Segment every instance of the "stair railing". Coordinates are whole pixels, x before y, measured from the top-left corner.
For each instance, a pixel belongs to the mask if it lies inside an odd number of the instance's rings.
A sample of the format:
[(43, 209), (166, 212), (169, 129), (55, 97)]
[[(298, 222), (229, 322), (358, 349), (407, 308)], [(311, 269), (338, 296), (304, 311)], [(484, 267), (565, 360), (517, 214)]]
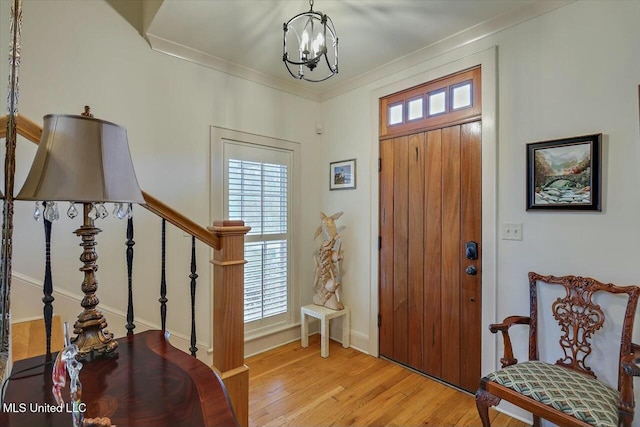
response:
[[(141, 206), (158, 216), (162, 219), (162, 271), (159, 300), (162, 329), (166, 329), (166, 314), (167, 308), (165, 268), (165, 235), (166, 221), (192, 236), (190, 286), (192, 313), (191, 345), (190, 349), (192, 356), (197, 351), (195, 329), (195, 291), (197, 275), (195, 261), (195, 239), (199, 240), (214, 250), (213, 263), (213, 369), (223, 381), (239, 422), (244, 426), (248, 425), (248, 368), (244, 363), (244, 263), (244, 236), (250, 229), (243, 221), (231, 220), (214, 221), (213, 225), (205, 228), (201, 226), (153, 196), (142, 191), (146, 204)], [(46, 260), (48, 265), (45, 269), (44, 302), (45, 325), (47, 330), (47, 349), (50, 350), (50, 343), (53, 290), (50, 274), (50, 257), (49, 253), (51, 224), (45, 223), (46, 245)], [(127, 334), (132, 334), (135, 327), (134, 321), (132, 285), (131, 281), (134, 245), (133, 234), (133, 222), (129, 220), (127, 226), (126, 246), (128, 285), (127, 324)], [(38, 124), (19, 114), (16, 121), (16, 133), (38, 145), (43, 130)], [(6, 133), (7, 116), (0, 117), (0, 138), (4, 138)]]

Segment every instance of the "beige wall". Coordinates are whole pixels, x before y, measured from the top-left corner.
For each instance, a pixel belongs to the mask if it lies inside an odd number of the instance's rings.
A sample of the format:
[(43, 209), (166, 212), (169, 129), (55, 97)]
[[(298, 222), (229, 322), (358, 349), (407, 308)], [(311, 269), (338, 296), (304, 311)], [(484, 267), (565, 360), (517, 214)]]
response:
[[(357, 156), (359, 168), (357, 192), (325, 192), (324, 204), (331, 210), (344, 209), (346, 261), (345, 291), (347, 302), (357, 307), (352, 321), (353, 333), (369, 337), (372, 353), (377, 351), (377, 330), (370, 321), (377, 312), (377, 252), (374, 247), (377, 234), (377, 203), (367, 203), (378, 198), (377, 173), (372, 173), (377, 157), (377, 104), (374, 97), (415, 85), (421, 76), (432, 79), (455, 68), (455, 64), (466, 64), (469, 58), (495, 48), (498, 72), (490, 77), (497, 80), (497, 117), (486, 118), (482, 127), (496, 132), (496, 141), (483, 141), (484, 149), (493, 150), (495, 169), (483, 171), (483, 179), (497, 183), (497, 188), (483, 185), (485, 201), (496, 206), (495, 217), (486, 221), (487, 207), (483, 205), (483, 234), (494, 242), (489, 249), (496, 254), (495, 262), (483, 267), (495, 270), (495, 275), (485, 276), (483, 286), (495, 289), (495, 300), (483, 302), (494, 305), (493, 313), (483, 313), (483, 329), (510, 314), (528, 314), (528, 271), (559, 275), (568, 274), (584, 275), (619, 284), (640, 283), (635, 246), (640, 234), (638, 181), (640, 177), (636, 164), (640, 158), (639, 142), (638, 86), (640, 82), (640, 25), (640, 2), (599, 2), (579, 1), (476, 42), (443, 54), (323, 103), (329, 149), (324, 162)], [(529, 212), (525, 211), (526, 143), (603, 132), (603, 212)], [(484, 373), (497, 367), (502, 348), (499, 338), (487, 334), (483, 339), (483, 369)], [(616, 368), (611, 362), (617, 358), (615, 350), (591, 355), (594, 366), (607, 361), (605, 376), (615, 385)], [(520, 241), (500, 240), (499, 227), (501, 223), (522, 223), (524, 240)], [(522, 328), (514, 337), (521, 358), (526, 358), (527, 332)], [(555, 330), (553, 339), (543, 340), (543, 345), (558, 344)], [(355, 255), (352, 248), (366, 248), (368, 255), (359, 250)], [(549, 303), (551, 296), (545, 296), (542, 301)]]
[[(638, 283), (636, 246), (640, 236), (639, 152), (638, 89), (640, 70), (639, 1), (598, 2), (580, 1), (444, 54), (318, 104), (152, 51), (138, 32), (104, 2), (24, 1), (24, 28), (20, 112), (34, 119), (51, 112), (79, 112), (85, 103), (91, 104), (97, 116), (127, 126), (139, 183), (145, 189), (201, 223), (209, 223), (209, 125), (301, 142), (303, 149), (302, 175), (318, 179), (303, 179), (300, 278), (311, 277), (314, 232), (320, 212), (345, 211), (338, 223), (344, 227), (344, 300), (352, 309), (352, 339), (362, 350), (377, 353), (377, 329), (371, 321), (377, 313), (377, 172), (376, 96), (430, 78), (491, 52), (495, 59), (489, 81), (498, 82), (494, 90), (496, 117), (485, 117), (485, 129), (493, 133), (483, 165), (494, 166), (483, 171), (485, 202), (484, 232), (493, 254), (483, 286), (493, 289), (492, 312), (483, 314), (483, 327), (508, 315), (528, 313), (526, 273), (531, 270), (551, 274), (581, 274), (621, 284)], [(525, 143), (599, 132), (603, 132), (603, 212), (525, 212)], [(160, 222), (145, 213), (139, 214), (136, 232), (136, 299), (152, 301), (136, 308), (138, 317), (156, 323)], [(124, 310), (124, 225), (111, 218), (100, 224), (100, 265), (108, 266), (99, 271), (101, 302), (117, 310)], [(38, 282), (42, 276), (43, 248), (40, 226), (30, 219), (33, 204), (17, 203), (16, 216), (14, 271)], [(171, 261), (170, 319), (176, 331), (187, 335), (188, 241), (178, 230), (169, 233)], [(78, 251), (71, 220), (60, 220), (54, 232), (56, 286), (76, 295), (79, 287)], [(328, 192), (328, 162), (357, 157), (357, 190)], [(199, 251), (199, 326), (203, 348), (208, 345), (209, 276), (207, 250)], [(494, 368), (502, 345), (491, 335), (483, 338), (483, 371)], [(524, 241), (500, 240), (500, 223), (523, 223)], [(26, 143), (19, 146), (18, 180), (25, 174), (35, 149)], [(39, 301), (14, 301), (14, 306), (29, 312), (40, 310)], [(526, 347), (526, 332), (515, 332), (515, 346), (521, 353)], [(8, 2), (2, 1), (1, 35), (8, 32), (4, 18)], [(314, 134), (315, 117), (325, 126), (323, 136)], [(611, 354), (593, 354), (594, 362), (613, 360)], [(310, 302), (311, 291), (302, 283), (302, 302)], [(0, 61), (0, 81), (6, 81), (6, 61)], [(0, 44), (0, 57), (6, 57), (6, 43)]]
[[(301, 147), (302, 169), (311, 176), (319, 175), (320, 138), (315, 132), (315, 120), (320, 110), (317, 103), (153, 51), (139, 33), (105, 1), (33, 1), (25, 0), (24, 14), (19, 112), (39, 123), (44, 113), (81, 113), (84, 104), (91, 105), (95, 116), (127, 127), (131, 152), (141, 188), (205, 226), (215, 218), (210, 218), (210, 127), (215, 126), (298, 142)], [(16, 202), (13, 263), (15, 295), (33, 294), (36, 298), (13, 298), (13, 317), (17, 319), (41, 315), (40, 286), (43, 277), (44, 241), (41, 224), (32, 220), (33, 203)], [(137, 206), (135, 226), (134, 284), (135, 312), (141, 328), (159, 325), (160, 241), (160, 220)], [(125, 223), (111, 217), (96, 224), (104, 231), (98, 236), (99, 296), (113, 331), (124, 332), (122, 319), (115, 316), (126, 311)], [(73, 232), (80, 224), (63, 216), (67, 208), (66, 204), (61, 206), (63, 218), (54, 224), (53, 239), (54, 287), (62, 293), (54, 304), (56, 312), (64, 312), (65, 320), (74, 321), (82, 276), (78, 271), (81, 249)], [(169, 224), (168, 228), (168, 326), (175, 334), (188, 337), (190, 328), (189, 299), (190, 239)], [(321, 201), (317, 196), (321, 183), (307, 179), (301, 183), (302, 236), (300, 277), (312, 277), (313, 236)], [(201, 355), (211, 346), (210, 309), (210, 254), (208, 248), (198, 242), (197, 328)], [(20, 188), (35, 152), (35, 145), (22, 140), (18, 145), (16, 191)], [(2, 34), (8, 34), (8, 2), (2, 1)], [(2, 61), (0, 81), (6, 82), (6, 61)], [(303, 298), (311, 299), (311, 287), (303, 287)], [(3, 41), (0, 56), (6, 58), (7, 46)]]

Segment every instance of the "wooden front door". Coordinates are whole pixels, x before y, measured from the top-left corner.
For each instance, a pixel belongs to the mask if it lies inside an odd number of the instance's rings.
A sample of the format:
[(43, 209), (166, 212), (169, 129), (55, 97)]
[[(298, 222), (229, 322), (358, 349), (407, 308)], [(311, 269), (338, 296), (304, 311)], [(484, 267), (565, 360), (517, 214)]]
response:
[[(380, 293), (379, 338), (381, 355), (470, 391), (477, 390), (481, 371), (481, 261), (482, 257), (481, 224), (481, 122), (477, 121), (380, 140)], [(477, 248), (475, 260), (472, 248), (474, 242)]]

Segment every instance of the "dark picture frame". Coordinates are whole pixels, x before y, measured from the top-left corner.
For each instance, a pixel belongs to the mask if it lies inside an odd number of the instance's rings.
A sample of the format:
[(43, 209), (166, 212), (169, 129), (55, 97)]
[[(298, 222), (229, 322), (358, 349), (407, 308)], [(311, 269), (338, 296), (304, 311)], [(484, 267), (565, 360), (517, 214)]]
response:
[(602, 133), (531, 143), (527, 143), (527, 210), (578, 210), (601, 211), (601, 149)]
[(330, 163), (330, 190), (335, 190), (356, 189), (356, 159), (350, 159), (348, 160), (338, 161)]

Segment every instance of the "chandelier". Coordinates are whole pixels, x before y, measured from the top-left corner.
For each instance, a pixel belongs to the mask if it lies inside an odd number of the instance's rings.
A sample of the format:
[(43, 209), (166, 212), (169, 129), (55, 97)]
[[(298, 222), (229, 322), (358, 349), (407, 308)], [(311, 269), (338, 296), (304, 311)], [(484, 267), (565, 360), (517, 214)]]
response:
[(321, 82), (338, 73), (338, 38), (332, 21), (327, 15), (313, 9), (314, 0), (309, 0), (310, 10), (296, 15), (283, 25), (284, 36), (283, 41), (283, 60), (290, 74), (295, 78), (313, 82)]

